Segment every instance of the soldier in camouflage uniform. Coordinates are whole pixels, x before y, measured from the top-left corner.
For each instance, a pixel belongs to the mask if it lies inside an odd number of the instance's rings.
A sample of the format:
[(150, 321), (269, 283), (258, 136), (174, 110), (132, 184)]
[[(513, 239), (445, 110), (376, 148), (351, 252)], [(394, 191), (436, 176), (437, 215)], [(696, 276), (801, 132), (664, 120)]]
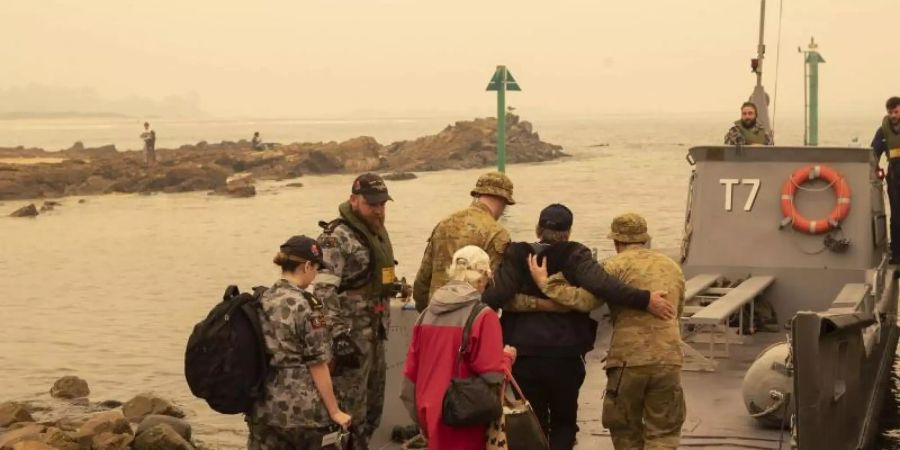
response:
[(724, 139), (725, 145), (774, 145), (772, 137), (757, 121), (757, 109), (755, 104), (751, 102), (745, 102), (741, 108), (741, 119), (735, 122), (733, 126), (728, 131)]
[(504, 173), (492, 172), (480, 176), (471, 194), (475, 199), (470, 206), (452, 214), (438, 223), (429, 238), (413, 288), (413, 296), (419, 313), (424, 310), (435, 290), (445, 285), (449, 280), (446, 272), (450, 265), (454, 252), (468, 245), (474, 245), (486, 251), (490, 258), (492, 269), (496, 269), (510, 240), (509, 232), (497, 222), (507, 206), (515, 204), (513, 197), (513, 183)]
[(393, 252), (389, 236), (384, 226), (386, 202), (391, 198), (382, 178), (372, 172), (359, 176), (353, 183), (350, 199), (339, 206), (339, 218), (329, 223), (321, 223), (324, 229), (318, 240), (328, 267), (320, 271), (314, 283), (314, 293), (325, 302), (333, 341), (335, 387), (341, 407), (351, 414), (355, 425), (351, 429), (351, 442), (354, 449), (366, 449), (373, 433), (379, 426), (383, 409), (386, 377), (385, 342), (389, 327), (390, 297), (396, 293)]
[[(665, 321), (643, 311), (623, 308), (613, 304), (609, 304), (614, 328), (606, 361), (607, 387), (603, 410), (602, 422), (609, 430), (616, 449), (678, 449), (681, 427), (685, 419), (686, 410), (680, 375), (683, 358), (678, 318), (683, 310), (685, 283), (682, 271), (676, 263), (662, 253), (646, 248), (650, 238), (645, 220), (637, 214), (627, 213), (613, 219), (609, 237), (613, 239), (618, 254), (602, 262), (607, 272), (634, 287), (656, 291), (666, 291), (668, 300), (672, 301), (678, 312), (676, 318)], [(586, 291), (572, 287), (558, 274), (548, 279), (544, 268), (531, 264), (532, 273), (545, 295), (566, 307), (581, 311), (590, 311), (603, 303)], [(527, 299), (536, 303), (550, 301), (539, 299)], [(552, 308), (536, 307), (547, 311)]]
[(273, 261), (283, 269), (282, 278), (261, 296), (259, 315), (271, 368), (265, 382), (265, 396), (258, 400), (247, 417), (249, 429), (248, 449), (255, 450), (320, 449), (323, 437), (337, 424), (347, 428), (351, 417), (340, 410), (333, 391), (328, 365), (331, 344), (325, 317), (323, 303), (304, 290), (316, 276), (319, 266), (323, 265), (322, 254), (315, 240), (304, 236), (294, 236), (283, 245)]

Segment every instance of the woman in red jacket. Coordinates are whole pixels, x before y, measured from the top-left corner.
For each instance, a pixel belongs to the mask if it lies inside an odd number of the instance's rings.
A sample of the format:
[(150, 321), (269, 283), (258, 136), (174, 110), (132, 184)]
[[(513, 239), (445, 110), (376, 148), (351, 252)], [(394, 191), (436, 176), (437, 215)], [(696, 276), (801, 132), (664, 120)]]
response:
[(515, 357), (515, 348), (503, 346), (501, 328), (497, 314), (489, 308), (484, 308), (474, 320), (468, 345), (468, 355), (459, 369), (454, 366), (465, 324), (472, 309), (478, 303), (491, 275), (489, 256), (480, 248), (475, 246), (466, 246), (456, 252), (448, 272), (450, 281), (434, 293), (427, 308), (423, 311), (420, 322), (414, 328), (406, 360), (401, 398), (427, 439), (429, 450), (485, 450), (486, 426), (450, 427), (442, 422), (442, 399), (452, 377), (466, 377), (478, 375), (499, 386)]

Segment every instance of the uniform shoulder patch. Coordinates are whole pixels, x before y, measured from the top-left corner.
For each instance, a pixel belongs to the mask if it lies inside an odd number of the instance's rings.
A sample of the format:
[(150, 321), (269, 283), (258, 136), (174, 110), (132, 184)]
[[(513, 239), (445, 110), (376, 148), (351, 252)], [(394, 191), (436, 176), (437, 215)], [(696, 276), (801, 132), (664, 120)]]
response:
[(315, 311), (324, 308), (324, 303), (314, 295), (304, 291), (303, 295), (306, 299), (311, 309)]

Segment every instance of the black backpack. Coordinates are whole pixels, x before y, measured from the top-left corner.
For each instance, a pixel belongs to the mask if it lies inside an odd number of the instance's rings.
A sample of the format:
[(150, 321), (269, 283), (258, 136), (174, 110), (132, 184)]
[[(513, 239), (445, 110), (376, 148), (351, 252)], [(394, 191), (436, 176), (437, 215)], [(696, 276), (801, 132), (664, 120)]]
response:
[(260, 308), (259, 298), (267, 289), (263, 287), (255, 287), (252, 293), (241, 293), (237, 287), (232, 285), (226, 289), (222, 301), (215, 306), (204, 320), (196, 324), (188, 340), (185, 355), (185, 377), (192, 393), (196, 396), (205, 400), (214, 411), (226, 414), (248, 413), (258, 398), (262, 397), (269, 363), (258, 312)]

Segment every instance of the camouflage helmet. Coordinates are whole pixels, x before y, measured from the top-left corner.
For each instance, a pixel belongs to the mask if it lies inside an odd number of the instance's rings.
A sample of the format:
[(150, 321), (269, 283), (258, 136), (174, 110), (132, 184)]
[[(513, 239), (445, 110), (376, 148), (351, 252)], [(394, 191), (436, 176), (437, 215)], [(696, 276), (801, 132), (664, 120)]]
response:
[(611, 224), (611, 231), (607, 237), (616, 241), (624, 243), (643, 243), (650, 241), (650, 236), (647, 231), (647, 222), (643, 217), (635, 213), (625, 213), (614, 218)]
[(505, 174), (498, 172), (490, 172), (480, 176), (477, 181), (475, 187), (471, 192), (471, 196), (490, 195), (503, 198), (509, 206), (515, 204), (513, 197), (513, 183)]

